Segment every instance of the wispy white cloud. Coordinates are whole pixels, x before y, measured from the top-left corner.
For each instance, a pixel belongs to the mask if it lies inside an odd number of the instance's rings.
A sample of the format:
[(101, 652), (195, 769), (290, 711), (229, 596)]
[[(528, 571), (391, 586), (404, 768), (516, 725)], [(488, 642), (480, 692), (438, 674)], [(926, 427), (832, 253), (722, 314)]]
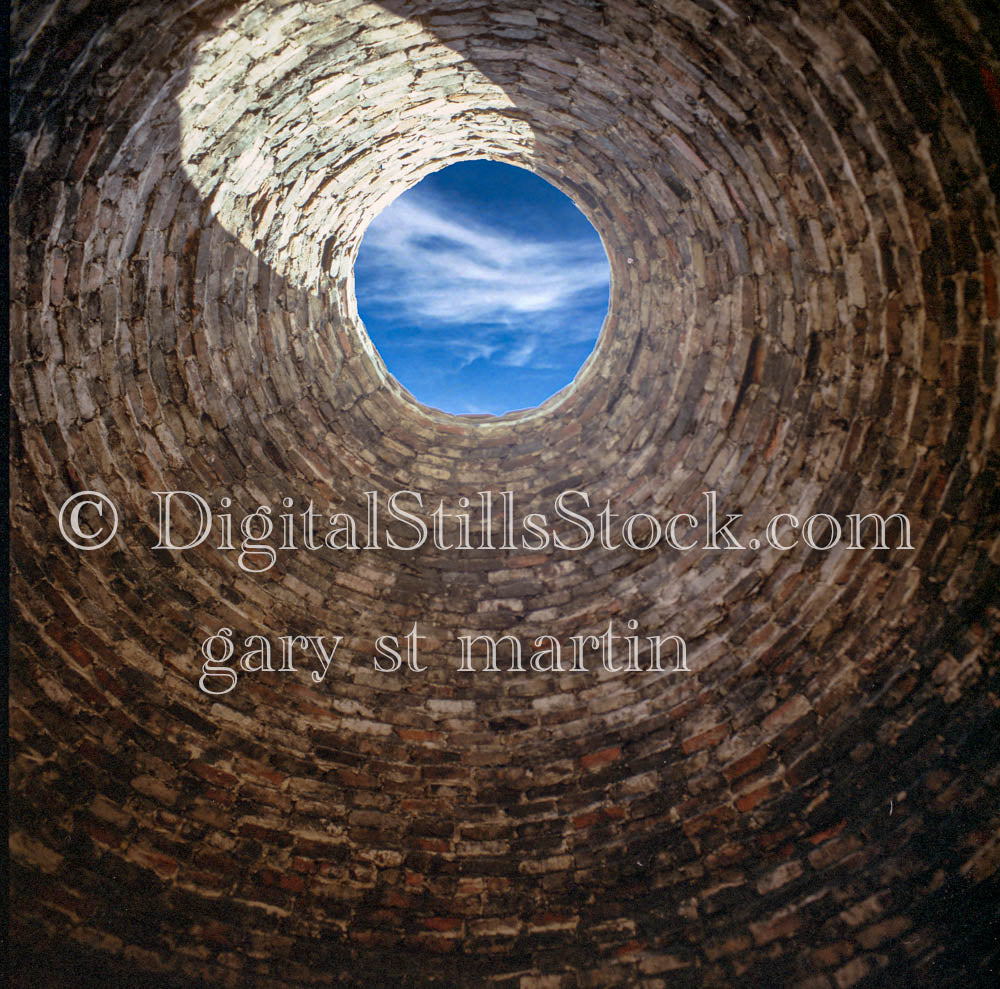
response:
[[(366, 276), (362, 314), (367, 306), (383, 317), (391, 311), (394, 324), (437, 328), (439, 343), (447, 343), (466, 365), (482, 357), (510, 367), (544, 364), (553, 347), (593, 339), (598, 328), (593, 325), (594, 302), (607, 304), (608, 264), (597, 235), (584, 239), (563, 237), (559, 230), (544, 230), (545, 216), (539, 216), (539, 230), (516, 234), (461, 213), (452, 205), (416, 188), (378, 215), (365, 234)], [(579, 319), (582, 311), (589, 313), (589, 319)]]
[(517, 367), (522, 367), (526, 366), (534, 355), (537, 349), (538, 341), (536, 337), (532, 336), (525, 339), (518, 345), (509, 351), (502, 359), (502, 363), (508, 366)]

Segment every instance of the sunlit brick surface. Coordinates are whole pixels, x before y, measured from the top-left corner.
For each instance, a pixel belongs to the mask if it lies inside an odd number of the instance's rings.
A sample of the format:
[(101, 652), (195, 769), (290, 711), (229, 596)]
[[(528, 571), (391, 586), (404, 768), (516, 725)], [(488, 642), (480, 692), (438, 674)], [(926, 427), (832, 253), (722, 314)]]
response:
[[(31, 3), (13, 15), (11, 285), (11, 940), (22, 985), (185, 986), (809, 987), (987, 985), (998, 950), (989, 929), (998, 861), (998, 288), (998, 64), (990, 4), (732, 1), (481, 3), (93, 3)], [(487, 156), (529, 167), (571, 195), (602, 235), (612, 268), (611, 311), (596, 352), (571, 386), (538, 410), (497, 420), (458, 419), (420, 407), (388, 378), (357, 320), (350, 266), (367, 221), (394, 196), (446, 162)], [(185, 553), (155, 551), (156, 490), (192, 490), (238, 514), (288, 498), (362, 515), (365, 491), (416, 490), (430, 506), (482, 491), (515, 491), (519, 513), (545, 509), (567, 487), (630, 513), (690, 511), (709, 488), (755, 532), (775, 513), (907, 513), (915, 549), (865, 552), (399, 551), (286, 553), (268, 574), (248, 575), (210, 541)], [(686, 637), (692, 674), (458, 674), (454, 638), (474, 632), (567, 637), (629, 620)], [(235, 691), (215, 699), (198, 690), (199, 642), (224, 625), (242, 634), (344, 634), (346, 639), (322, 685), (303, 674), (242, 675)], [(59, 536), (55, 513), (71, 492), (106, 491), (124, 517), (115, 542), (92, 554), (71, 549)], [(419, 623), (426, 673), (380, 674), (371, 665), (374, 639)]]

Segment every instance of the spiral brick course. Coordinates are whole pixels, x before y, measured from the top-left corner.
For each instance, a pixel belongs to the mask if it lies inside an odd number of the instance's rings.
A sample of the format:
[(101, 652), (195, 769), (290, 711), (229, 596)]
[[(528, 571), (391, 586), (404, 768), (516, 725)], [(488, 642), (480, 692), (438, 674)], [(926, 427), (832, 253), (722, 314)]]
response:
[[(508, 987), (985, 985), (996, 972), (998, 612), (998, 113), (997, 16), (988, 3), (569, 0), (530, 4), (358, 0), (100, 4), (25, 3), (12, 15), (11, 390), (11, 932), (16, 984), (186, 986), (456, 985)], [(569, 387), (539, 408), (496, 419), (452, 417), (420, 405), (389, 377), (358, 321), (351, 264), (367, 222), (405, 188), (449, 162), (485, 156), (530, 168), (569, 194), (601, 233), (613, 272), (610, 311), (595, 353)], [(191, 490), (239, 515), (283, 501), (364, 516), (364, 492), (418, 491), (429, 505), (511, 489), (523, 516), (573, 487), (630, 514), (693, 511), (710, 488), (751, 533), (776, 512), (908, 515), (914, 550), (758, 551), (306, 551), (282, 554), (267, 574), (247, 574), (211, 541), (184, 552), (156, 551), (156, 491)], [(457, 673), (457, 635), (592, 635), (628, 620), (687, 639), (691, 674)], [(225, 626), (242, 635), (345, 634), (329, 675), (244, 673), (233, 692), (213, 698), (198, 689), (199, 643)], [(78, 490), (106, 492), (124, 517), (114, 542), (92, 554), (68, 547), (56, 527), (60, 504)], [(374, 640), (419, 624), (426, 673), (382, 674), (371, 667)]]

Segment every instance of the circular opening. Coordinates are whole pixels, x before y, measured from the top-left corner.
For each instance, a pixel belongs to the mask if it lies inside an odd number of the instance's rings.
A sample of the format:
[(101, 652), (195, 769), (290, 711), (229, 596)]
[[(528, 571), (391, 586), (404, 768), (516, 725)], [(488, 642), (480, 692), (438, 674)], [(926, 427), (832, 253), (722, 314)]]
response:
[(608, 259), (597, 231), (566, 195), (526, 169), (491, 161), (477, 160), (453, 164), (428, 176), (399, 197), (372, 221), (362, 240), (354, 269), (358, 314), (388, 370), (418, 401), (451, 414), (499, 414), (537, 406), (571, 382), (593, 350), (608, 311), (610, 276)]

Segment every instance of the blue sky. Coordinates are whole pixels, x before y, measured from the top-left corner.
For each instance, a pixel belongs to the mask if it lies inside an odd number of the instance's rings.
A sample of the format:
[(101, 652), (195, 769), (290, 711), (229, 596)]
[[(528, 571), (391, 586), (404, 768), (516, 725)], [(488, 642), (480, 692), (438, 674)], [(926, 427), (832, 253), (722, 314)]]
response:
[(606, 255), (596, 231), (566, 196), (530, 171), (497, 162), (474, 161), (454, 164), (423, 179), (377, 215), (365, 233), (355, 265), (355, 285), (360, 317), (390, 372), (421, 402), (452, 413), (499, 413), (536, 406), (570, 382), (593, 349), (608, 308), (609, 274)]

